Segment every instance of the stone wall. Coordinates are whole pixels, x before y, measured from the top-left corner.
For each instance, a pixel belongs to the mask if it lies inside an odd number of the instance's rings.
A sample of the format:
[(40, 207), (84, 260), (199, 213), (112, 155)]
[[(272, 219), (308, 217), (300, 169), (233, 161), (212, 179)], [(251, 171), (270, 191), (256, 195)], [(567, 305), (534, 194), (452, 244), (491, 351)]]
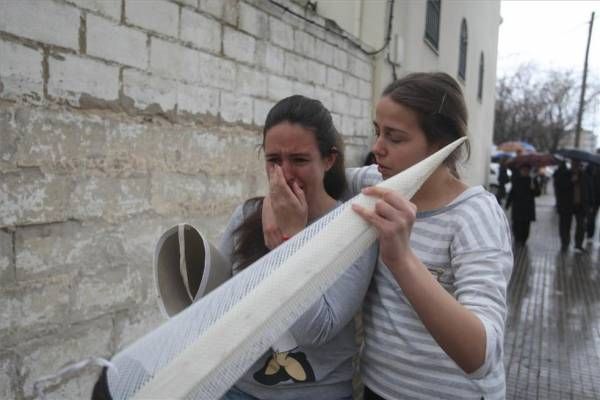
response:
[[(350, 164), (359, 164), (366, 151), (370, 125), (372, 61), (339, 36), (290, 14), (266, 0), (0, 0), (0, 399), (31, 399), (34, 380), (90, 355), (107, 357), (162, 321), (153, 295), (152, 256), (158, 236), (171, 225), (183, 221), (191, 222), (216, 243), (233, 208), (246, 198), (264, 193), (263, 166), (257, 150), (265, 114), (276, 101), (295, 92), (318, 98), (334, 113), (335, 123), (345, 137)], [(51, 386), (49, 399), (87, 399), (98, 370), (91, 368), (83, 376)], [(288, 1), (278, 0), (292, 10), (322, 25), (327, 22)]]

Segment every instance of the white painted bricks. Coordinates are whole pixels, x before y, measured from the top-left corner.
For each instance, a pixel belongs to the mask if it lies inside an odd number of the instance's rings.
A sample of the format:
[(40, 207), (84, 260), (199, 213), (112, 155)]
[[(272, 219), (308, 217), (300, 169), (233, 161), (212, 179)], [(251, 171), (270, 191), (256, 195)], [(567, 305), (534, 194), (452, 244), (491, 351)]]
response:
[(225, 26), (223, 42), (223, 48), (225, 55), (239, 61), (248, 63), (252, 63), (254, 60), (256, 45), (256, 40), (252, 37), (248, 35)]
[(73, 3), (79, 7), (88, 10), (100, 13), (115, 20), (120, 21), (121, 18), (122, 0), (67, 0), (68, 2)]
[(177, 86), (177, 95), (178, 111), (187, 112), (195, 114), (199, 113), (203, 114), (207, 113), (217, 117), (219, 110), (219, 90), (200, 86), (178, 83)]
[(17, 1), (11, 0), (3, 0), (0, 4), (0, 30), (19, 36), (49, 44), (78, 50), (79, 42), (80, 11), (74, 7), (50, 1), (24, 0)]
[(144, 69), (148, 66), (148, 60), (147, 35), (141, 31), (119, 25), (103, 18), (88, 14), (86, 22), (87, 26), (87, 54), (126, 65)]
[(145, 73), (130, 69), (123, 70), (123, 91), (125, 95), (132, 98), (135, 102), (136, 107), (143, 109), (152, 104), (158, 104), (163, 111), (172, 110), (175, 106), (177, 98), (176, 85), (176, 81), (167, 79), (156, 76), (149, 75)]
[(119, 83), (118, 78), (119, 73), (118, 67), (104, 64), (104, 63), (76, 56), (65, 54), (63, 60), (52, 57), (49, 58), (49, 68), (48, 95), (55, 97), (61, 97), (72, 101), (74, 105), (79, 105), (79, 97), (83, 94), (87, 94), (99, 99), (108, 100), (114, 100), (118, 98)]
[(181, 39), (190, 42), (197, 47), (208, 50), (214, 53), (218, 53), (221, 48), (221, 24), (214, 20), (192, 11), (184, 8), (181, 14)]
[(233, 93), (221, 92), (221, 117), (228, 122), (235, 122), (240, 121), (249, 124), (251, 124), (253, 120), (253, 110), (252, 99), (249, 97), (237, 95)]
[(21, 45), (9, 42), (0, 41), (0, 96), (6, 98), (15, 99), (25, 94), (32, 94), (40, 99), (43, 95), (42, 62), (42, 55), (40, 51), (34, 50)]
[(123, 0), (125, 3), (125, 11), (126, 21), (134, 25), (173, 37), (177, 37), (178, 30), (179, 8), (176, 4), (168, 2), (164, 0)]
[(259, 38), (268, 38), (268, 19), (267, 14), (245, 3), (240, 3), (239, 16), (239, 23), (238, 25), (239, 29)]
[(275, 44), (290, 50), (294, 50), (294, 37), (293, 28), (278, 19), (274, 17), (269, 17), (270, 37), (271, 42)]

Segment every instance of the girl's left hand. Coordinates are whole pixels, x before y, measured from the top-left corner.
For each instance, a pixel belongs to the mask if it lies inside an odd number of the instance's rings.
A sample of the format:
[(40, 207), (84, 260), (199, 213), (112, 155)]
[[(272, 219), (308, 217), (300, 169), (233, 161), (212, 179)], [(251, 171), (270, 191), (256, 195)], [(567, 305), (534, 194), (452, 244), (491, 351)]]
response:
[(356, 204), (352, 204), (352, 209), (356, 212), (368, 222), (377, 230), (380, 244), (380, 256), (383, 262), (389, 267), (396, 265), (404, 259), (411, 252), (410, 245), (410, 235), (416, 216), (417, 209), (416, 205), (392, 190), (378, 187), (369, 187), (362, 190), (363, 194), (378, 198), (373, 211), (369, 210)]

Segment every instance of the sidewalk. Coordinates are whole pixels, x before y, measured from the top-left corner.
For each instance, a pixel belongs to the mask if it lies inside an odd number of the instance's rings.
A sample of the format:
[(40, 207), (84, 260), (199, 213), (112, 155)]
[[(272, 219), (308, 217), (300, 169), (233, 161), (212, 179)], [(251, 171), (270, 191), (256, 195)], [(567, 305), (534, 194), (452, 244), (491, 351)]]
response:
[(505, 361), (507, 385), (507, 399), (600, 399), (600, 241), (586, 243), (587, 253), (575, 253), (572, 248), (565, 253), (560, 253), (560, 241), (558, 235), (558, 221), (554, 208), (554, 197), (551, 193), (536, 199), (537, 222), (533, 223), (530, 237), (526, 247), (515, 252), (515, 263), (512, 277), (508, 290), (509, 315), (507, 321), (505, 341)]

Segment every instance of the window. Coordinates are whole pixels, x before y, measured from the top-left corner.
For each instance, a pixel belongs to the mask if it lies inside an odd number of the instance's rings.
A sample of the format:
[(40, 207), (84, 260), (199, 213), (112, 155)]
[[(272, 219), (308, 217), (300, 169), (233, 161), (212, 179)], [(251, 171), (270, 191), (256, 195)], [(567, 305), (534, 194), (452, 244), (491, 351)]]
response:
[(484, 55), (482, 51), (480, 55), (479, 66), (478, 89), (477, 96), (480, 102), (482, 99), (483, 89), (484, 69)]
[(438, 49), (439, 37), (440, 16), (441, 6), (441, 0), (427, 0), (426, 17), (425, 35), (425, 39), (437, 50)]
[(460, 36), (459, 59), (458, 75), (464, 82), (466, 79), (466, 71), (467, 49), (468, 37), (466, 20), (463, 18), (461, 25)]

